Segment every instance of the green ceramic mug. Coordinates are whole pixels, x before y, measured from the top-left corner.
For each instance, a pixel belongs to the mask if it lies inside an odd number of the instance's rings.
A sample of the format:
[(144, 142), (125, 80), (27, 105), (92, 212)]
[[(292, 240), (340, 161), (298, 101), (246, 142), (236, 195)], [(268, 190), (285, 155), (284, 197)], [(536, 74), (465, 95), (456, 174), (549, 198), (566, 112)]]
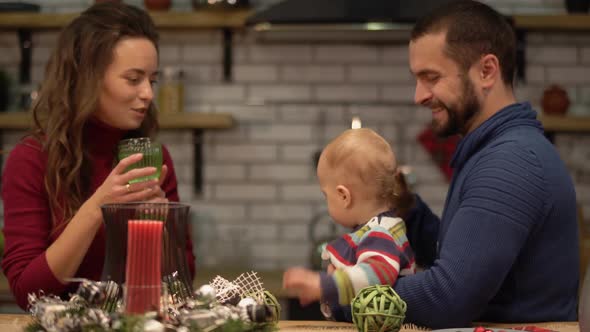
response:
[(157, 170), (155, 174), (148, 176), (140, 177), (129, 181), (130, 184), (154, 179), (159, 179), (163, 162), (162, 147), (160, 143), (151, 141), (149, 137), (142, 137), (138, 138), (133, 138), (121, 140), (118, 145), (118, 159), (119, 161), (131, 155), (138, 153), (142, 153), (143, 157), (141, 160), (129, 166), (126, 170), (126, 172), (134, 169), (148, 167), (155, 167)]

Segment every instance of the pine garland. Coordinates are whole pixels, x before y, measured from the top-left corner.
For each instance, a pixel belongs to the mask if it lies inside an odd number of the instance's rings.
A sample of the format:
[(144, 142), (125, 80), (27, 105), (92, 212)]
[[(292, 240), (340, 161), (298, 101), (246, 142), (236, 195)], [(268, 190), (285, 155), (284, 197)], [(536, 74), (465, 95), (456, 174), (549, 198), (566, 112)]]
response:
[[(240, 303), (221, 302), (217, 297), (215, 288), (210, 285), (204, 285), (192, 294), (188, 289), (184, 290), (180, 282), (176, 283), (173, 276), (166, 279), (170, 291), (161, 297), (161, 308), (141, 314), (132, 314), (124, 313), (124, 302), (121, 296), (120, 287), (112, 281), (102, 282), (83, 279), (76, 293), (67, 301), (51, 294), (29, 294), (28, 299), (33, 320), (24, 330), (28, 332), (60, 331), (65, 332), (87, 332), (117, 331), (121, 332), (160, 331), (207, 332), (270, 332), (276, 330), (276, 324), (280, 316), (280, 305), (274, 296), (263, 289), (255, 273), (240, 276), (244, 289), (258, 289), (260, 293), (248, 297), (244, 293)], [(260, 298), (257, 303), (253, 298)]]

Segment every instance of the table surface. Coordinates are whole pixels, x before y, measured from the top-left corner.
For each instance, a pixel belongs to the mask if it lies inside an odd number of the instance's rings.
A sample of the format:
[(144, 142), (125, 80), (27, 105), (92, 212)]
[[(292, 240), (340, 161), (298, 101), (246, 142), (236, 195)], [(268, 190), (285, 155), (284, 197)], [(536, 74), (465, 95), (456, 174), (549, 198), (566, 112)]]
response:
[[(358, 331), (352, 324), (323, 321), (280, 321), (278, 326), (280, 331), (295, 332), (328, 331), (351, 332)], [(23, 331), (23, 329), (31, 320), (31, 316), (27, 315), (0, 314), (0, 331)], [(525, 326), (529, 325), (546, 328), (552, 330), (562, 332), (579, 332), (579, 327), (577, 322), (552, 322), (548, 323), (516, 324), (491, 324), (488, 326), (507, 328), (517, 326)], [(400, 332), (412, 332), (425, 331), (424, 329), (420, 329), (409, 327), (400, 329)]]

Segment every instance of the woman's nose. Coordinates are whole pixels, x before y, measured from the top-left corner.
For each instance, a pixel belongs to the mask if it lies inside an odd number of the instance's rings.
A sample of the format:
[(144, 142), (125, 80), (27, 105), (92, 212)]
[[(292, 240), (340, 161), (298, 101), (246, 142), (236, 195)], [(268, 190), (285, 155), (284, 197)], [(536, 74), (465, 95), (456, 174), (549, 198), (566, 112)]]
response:
[(150, 100), (150, 102), (153, 98), (153, 87), (150, 81), (149, 80), (145, 80), (147, 81), (143, 82), (140, 88), (140, 92), (139, 97), (144, 100)]

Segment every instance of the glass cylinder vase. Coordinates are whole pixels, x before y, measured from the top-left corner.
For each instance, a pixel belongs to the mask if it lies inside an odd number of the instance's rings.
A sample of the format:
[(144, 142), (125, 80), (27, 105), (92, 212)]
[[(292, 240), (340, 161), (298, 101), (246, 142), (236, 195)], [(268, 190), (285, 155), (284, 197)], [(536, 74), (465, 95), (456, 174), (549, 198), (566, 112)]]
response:
[[(192, 296), (192, 286), (186, 253), (186, 246), (190, 205), (178, 203), (152, 203), (139, 202), (135, 203), (106, 204), (101, 207), (105, 224), (106, 236), (106, 250), (102, 281), (114, 281), (127, 291), (122, 294), (125, 313), (140, 314), (149, 311), (163, 311), (162, 303), (178, 303)], [(168, 298), (162, 301), (161, 295), (166, 293)]]

